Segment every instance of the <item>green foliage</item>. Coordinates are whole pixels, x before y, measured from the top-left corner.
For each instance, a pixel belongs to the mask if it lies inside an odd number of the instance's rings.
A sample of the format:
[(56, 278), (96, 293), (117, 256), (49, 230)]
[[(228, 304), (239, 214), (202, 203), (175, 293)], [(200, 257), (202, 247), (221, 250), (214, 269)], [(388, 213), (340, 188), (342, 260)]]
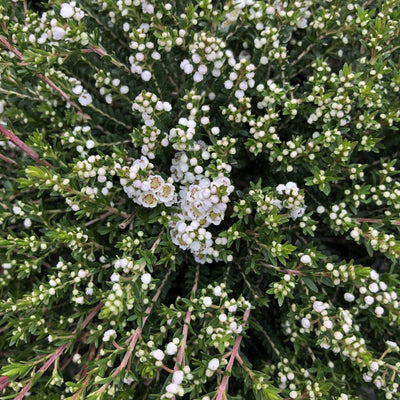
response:
[(0, 399), (110, 399), (198, 399), (207, 400), (360, 399), (365, 388), (373, 389), (377, 399), (400, 399), (399, 317), (400, 185), (398, 162), (400, 109), (400, 6), (397, 1), (291, 0), (280, 2), (249, 0), (232, 1), (84, 0), (75, 2), (49, 1), (44, 12), (35, 11), (28, 0), (0, 1)]

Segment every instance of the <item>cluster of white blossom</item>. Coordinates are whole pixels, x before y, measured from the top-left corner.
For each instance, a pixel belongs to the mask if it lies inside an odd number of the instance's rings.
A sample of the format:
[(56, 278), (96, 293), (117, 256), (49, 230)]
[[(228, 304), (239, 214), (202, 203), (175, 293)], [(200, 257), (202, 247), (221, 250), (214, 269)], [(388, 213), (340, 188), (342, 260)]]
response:
[(306, 207), (304, 205), (304, 195), (300, 191), (295, 182), (288, 182), (285, 184), (279, 184), (276, 188), (277, 193), (282, 196), (282, 200), (278, 199), (274, 201), (274, 205), (278, 207), (281, 211), (285, 207), (290, 213), (290, 217), (294, 220), (304, 215)]
[[(213, 246), (212, 234), (205, 229), (210, 225), (219, 225), (223, 219), (229, 198), (233, 190), (230, 180), (224, 176), (218, 177), (211, 180), (203, 174), (203, 167), (198, 164), (198, 158), (189, 156), (184, 152), (178, 152), (172, 162), (171, 170), (174, 180), (181, 184), (178, 203), (180, 209), (170, 223), (172, 241), (183, 249), (190, 249), (199, 263), (211, 262), (213, 258), (218, 258), (219, 252)], [(194, 155), (200, 153), (203, 159), (208, 159), (209, 155), (204, 142), (195, 142), (192, 148)], [(220, 237), (220, 244), (225, 245), (221, 241), (227, 240)]]
[(173, 180), (169, 177), (166, 182), (160, 175), (153, 174), (152, 170), (153, 166), (145, 156), (142, 156), (141, 158), (134, 161), (132, 167), (121, 167), (118, 163), (116, 167), (119, 169), (121, 176), (120, 182), (126, 194), (135, 202), (143, 207), (152, 208), (161, 203), (165, 204), (167, 206), (172, 206), (176, 201), (175, 187), (172, 184)]
[(211, 75), (216, 78), (220, 76), (222, 67), (224, 63), (224, 54), (223, 50), (226, 45), (221, 39), (214, 36), (209, 32), (194, 33), (193, 43), (190, 45), (189, 50), (191, 54), (191, 59), (185, 59), (180, 63), (180, 67), (184, 72), (185, 74), (189, 75), (193, 74), (193, 78), (194, 82), (201, 82), (206, 74), (211, 71)]
[(172, 107), (170, 103), (165, 101), (160, 101), (156, 94), (147, 91), (143, 91), (138, 95), (137, 95), (132, 105), (132, 110), (140, 112), (145, 124), (146, 125), (151, 127), (154, 126), (155, 122), (154, 118), (163, 111), (168, 112), (172, 111)]
[(219, 225), (223, 219), (226, 208), (229, 201), (229, 195), (232, 191), (233, 187), (230, 182), (229, 178), (223, 177), (211, 180), (203, 177), (188, 187), (182, 185), (179, 195), (179, 200), (180, 212), (175, 215), (179, 221), (171, 220), (170, 224), (171, 230), (171, 237), (174, 243), (183, 249), (190, 249), (198, 262), (203, 263), (207, 261), (211, 262), (213, 258), (218, 258), (219, 252), (213, 248), (212, 234), (205, 229), (212, 224)]
[(190, 152), (194, 157), (190, 157), (189, 153), (181, 151), (182, 152), (177, 152), (172, 160), (172, 164), (170, 168), (171, 175), (175, 182), (179, 183), (182, 185), (189, 185), (201, 179), (204, 169), (199, 163), (199, 158), (203, 160), (208, 160), (210, 157), (206, 144), (202, 141), (196, 141), (193, 145)]

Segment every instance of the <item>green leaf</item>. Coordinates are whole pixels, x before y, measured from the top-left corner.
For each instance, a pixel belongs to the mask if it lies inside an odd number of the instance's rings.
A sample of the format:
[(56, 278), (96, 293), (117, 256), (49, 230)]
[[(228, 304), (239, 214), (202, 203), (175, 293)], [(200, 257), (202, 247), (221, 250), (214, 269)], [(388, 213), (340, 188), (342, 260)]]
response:
[(319, 292), (318, 288), (315, 283), (310, 277), (306, 276), (304, 276), (303, 278), (302, 276), (302, 280), (306, 285), (309, 289), (317, 293)]

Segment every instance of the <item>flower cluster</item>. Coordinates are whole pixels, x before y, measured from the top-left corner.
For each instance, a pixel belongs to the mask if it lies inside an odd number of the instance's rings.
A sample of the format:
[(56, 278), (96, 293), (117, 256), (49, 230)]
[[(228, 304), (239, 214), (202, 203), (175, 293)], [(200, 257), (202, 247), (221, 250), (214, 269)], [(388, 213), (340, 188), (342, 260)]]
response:
[(280, 184), (276, 187), (276, 191), (280, 197), (274, 201), (274, 205), (278, 207), (281, 211), (284, 207), (289, 211), (292, 219), (295, 220), (303, 216), (305, 212), (306, 208), (304, 205), (304, 195), (302, 191), (298, 188), (296, 183), (292, 182), (289, 182), (285, 184)]
[(171, 231), (171, 236), (174, 243), (183, 249), (190, 249), (196, 260), (202, 263), (207, 262), (211, 262), (213, 258), (219, 258), (219, 251), (213, 247), (212, 233), (205, 229), (210, 225), (219, 225), (224, 218), (225, 211), (229, 200), (229, 196), (233, 189), (231, 184), (229, 178), (224, 177), (211, 180), (205, 177), (201, 177), (188, 187), (184, 186), (180, 190), (178, 203), (180, 210), (170, 222)]
[(121, 177), (120, 182), (123, 187), (125, 193), (136, 203), (144, 207), (153, 208), (160, 204), (164, 204), (167, 206), (172, 206), (176, 201), (176, 197), (175, 188), (172, 183), (172, 178), (168, 178), (166, 182), (161, 176), (156, 174), (154, 175), (152, 170), (153, 166), (145, 156), (142, 156), (141, 158), (134, 161), (131, 167), (122, 167), (119, 165), (115, 165)]

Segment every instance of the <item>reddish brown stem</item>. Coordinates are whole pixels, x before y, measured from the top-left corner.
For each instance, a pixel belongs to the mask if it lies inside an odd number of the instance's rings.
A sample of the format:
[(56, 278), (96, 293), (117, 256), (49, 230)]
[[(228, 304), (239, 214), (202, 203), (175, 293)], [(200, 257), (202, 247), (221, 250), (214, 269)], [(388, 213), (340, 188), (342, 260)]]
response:
[(6, 376), (2, 376), (1, 378), (0, 376), (0, 392), (8, 386), (10, 382), (9, 379), (10, 378)]
[(10, 164), (18, 165), (17, 164), (15, 161), (8, 157), (3, 155), (3, 154), (0, 153), (0, 159), (1, 159), (6, 162)]
[[(173, 372), (177, 371), (179, 366), (184, 367), (185, 363), (184, 357), (185, 353), (187, 339), (189, 326), (191, 319), (191, 312), (192, 311), (188, 310), (185, 317), (183, 330), (182, 331), (183, 336), (179, 348), (176, 361), (175, 363)], [(197, 289), (199, 277), (200, 265), (197, 265), (196, 273), (193, 287), (192, 288), (193, 295)], [(171, 399), (172, 400), (176, 399), (174, 395)], [(172, 377), (172, 383), (174, 380)], [(192, 301), (192, 296), (190, 298)]]
[[(68, 346), (68, 342), (58, 348), (49, 358), (44, 365), (40, 368), (38, 372), (42, 372), (42, 373), (46, 372), (49, 367), (57, 360)], [(94, 317), (102, 307), (104, 303), (99, 303), (92, 311), (79, 327), (83, 330), (87, 325)], [(14, 400), (22, 400), (27, 392), (29, 391), (30, 387), (33, 377), (32, 377), (17, 396), (16, 396)], [(73, 332), (74, 335), (77, 332), (78, 328), (77, 327)]]
[[(82, 117), (84, 121), (90, 119), (89, 115), (85, 114), (82, 110), (78, 104), (71, 100), (69, 96), (63, 91), (53, 82), (48, 78), (42, 74), (36, 71), (36, 75), (47, 84), (52, 88), (58, 92), (69, 104), (78, 110), (78, 114)], [(0, 41), (6, 48), (17, 56), (21, 61), (23, 57), (21, 52), (12, 45), (5, 37), (0, 35)], [(24, 65), (29, 65), (29, 63), (24, 63)]]
[[(183, 336), (180, 347), (179, 348), (177, 357), (176, 362), (174, 367), (174, 371), (177, 371), (179, 365), (184, 368), (184, 356), (187, 338), (189, 326), (191, 319), (191, 312), (192, 311), (188, 310), (185, 317), (183, 331)], [(198, 282), (199, 276), (199, 264), (197, 267), (195, 279), (194, 284), (192, 289), (192, 293), (195, 293), (197, 289)], [(189, 298), (192, 299), (192, 296)]]
[[(226, 390), (226, 386), (227, 386), (232, 369), (234, 361), (238, 354), (240, 345), (242, 339), (241, 335), (237, 336), (237, 337), (233, 348), (231, 354), (228, 364), (225, 371), (229, 373), (225, 375), (224, 376), (220, 385), (218, 389), (216, 399), (214, 400), (222, 400), (224, 394)], [(243, 320), (243, 324), (241, 325), (245, 325), (246, 322), (249, 317), (250, 313), (250, 309), (247, 309), (244, 314)]]
[(28, 146), (13, 133), (2, 125), (1, 123), (0, 126), (0, 132), (5, 138), (9, 140), (16, 146), (34, 160), (40, 164), (43, 164), (47, 166), (52, 168), (51, 164), (44, 160), (44, 161), (40, 160), (38, 153), (37, 153), (32, 149)]
[[(101, 57), (109, 55), (103, 50), (99, 48), (92, 45), (90, 45), (88, 49), (83, 49), (82, 52), (85, 53), (94, 53), (100, 56)], [(119, 68), (123, 68), (125, 71), (130, 73), (131, 71), (124, 65), (118, 61), (114, 59), (113, 59), (110, 55), (112, 64), (113, 64)]]
[(167, 280), (172, 271), (171, 268), (166, 274), (157, 291), (155, 295), (153, 296), (151, 305), (146, 308), (145, 313), (146, 314), (142, 322), (142, 327), (138, 327), (132, 335), (127, 339), (126, 343), (128, 344), (128, 348), (121, 363), (117, 368), (112, 375), (112, 378), (115, 379), (120, 372), (126, 367), (131, 357), (133, 351), (135, 347), (136, 343), (140, 336), (143, 328), (152, 310), (155, 303), (156, 303)]
[(47, 77), (40, 73), (37, 73), (37, 76), (52, 88), (58, 92), (61, 96), (65, 100), (72, 106), (78, 110), (78, 114), (82, 117), (84, 121), (86, 121), (90, 119), (89, 115), (85, 114), (82, 110), (78, 104), (71, 100), (69, 96), (53, 82)]
[[(80, 327), (80, 329), (84, 329), (88, 324), (100, 310), (103, 306), (104, 305), (101, 301), (92, 311), (83, 322)], [(77, 330), (76, 328), (73, 332), (75, 334)]]
[[(355, 220), (359, 223), (365, 222), (374, 223), (382, 223), (382, 221), (381, 219), (363, 218), (355, 218)], [(394, 220), (389, 222), (393, 225), (400, 225), (400, 220)]]

